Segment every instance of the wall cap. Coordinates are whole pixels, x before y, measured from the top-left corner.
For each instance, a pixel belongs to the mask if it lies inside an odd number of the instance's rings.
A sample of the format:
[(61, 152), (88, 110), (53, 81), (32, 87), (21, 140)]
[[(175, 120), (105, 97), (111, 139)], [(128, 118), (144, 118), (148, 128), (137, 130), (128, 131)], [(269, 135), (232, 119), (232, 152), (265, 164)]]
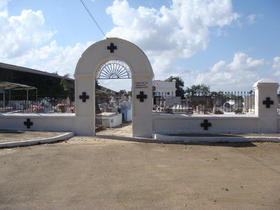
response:
[(274, 86), (278, 88), (279, 84), (279, 83), (275, 81), (270, 79), (265, 78), (263, 79), (262, 79), (258, 81), (255, 83), (254, 83), (253, 87), (255, 88), (261, 86)]

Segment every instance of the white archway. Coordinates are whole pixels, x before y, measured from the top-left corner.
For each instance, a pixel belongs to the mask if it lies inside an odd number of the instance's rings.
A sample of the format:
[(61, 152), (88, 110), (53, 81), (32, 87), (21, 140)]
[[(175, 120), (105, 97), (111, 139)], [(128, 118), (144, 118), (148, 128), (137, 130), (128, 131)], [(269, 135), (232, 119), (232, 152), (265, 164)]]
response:
[(78, 135), (95, 135), (95, 83), (98, 71), (103, 64), (111, 60), (119, 60), (124, 62), (130, 67), (132, 79), (132, 108), (133, 112), (132, 123), (132, 132), (134, 137), (152, 137), (152, 79), (154, 75), (149, 60), (143, 51), (138, 47), (132, 43), (118, 38), (108, 38), (108, 39), (97, 42), (86, 49), (79, 60), (75, 72), (75, 90), (76, 112), (76, 118), (75, 125)]

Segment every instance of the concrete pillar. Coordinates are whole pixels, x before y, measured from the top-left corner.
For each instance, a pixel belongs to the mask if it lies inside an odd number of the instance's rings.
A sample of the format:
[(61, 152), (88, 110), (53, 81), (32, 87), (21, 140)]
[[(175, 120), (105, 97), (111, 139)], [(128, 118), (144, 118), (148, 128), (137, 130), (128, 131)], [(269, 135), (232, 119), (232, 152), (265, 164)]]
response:
[(263, 79), (258, 81), (254, 84), (255, 94), (255, 113), (259, 118), (259, 128), (258, 128), (260, 133), (276, 133), (277, 131), (277, 108), (278, 104), (277, 91), (279, 84), (276, 82), (272, 80), (268, 79)]

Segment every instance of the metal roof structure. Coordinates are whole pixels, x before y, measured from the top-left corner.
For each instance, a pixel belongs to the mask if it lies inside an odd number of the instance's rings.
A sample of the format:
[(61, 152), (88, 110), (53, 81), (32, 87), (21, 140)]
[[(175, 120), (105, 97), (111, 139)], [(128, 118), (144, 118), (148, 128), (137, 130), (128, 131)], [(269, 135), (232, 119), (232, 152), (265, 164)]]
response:
[(34, 90), (38, 88), (34, 87), (22, 84), (17, 83), (5, 82), (0, 82), (0, 89), (5, 90)]
[[(3, 69), (11, 70), (15, 71), (31, 73), (36, 74), (48, 76), (59, 78), (64, 78), (64, 76), (61, 76), (55, 73), (51, 73), (43, 71), (33, 69), (20, 66), (13, 65), (9, 64), (3, 63), (0, 62), (0, 70)], [(72, 80), (72, 81), (75, 79), (71, 78), (67, 78), (67, 80)]]

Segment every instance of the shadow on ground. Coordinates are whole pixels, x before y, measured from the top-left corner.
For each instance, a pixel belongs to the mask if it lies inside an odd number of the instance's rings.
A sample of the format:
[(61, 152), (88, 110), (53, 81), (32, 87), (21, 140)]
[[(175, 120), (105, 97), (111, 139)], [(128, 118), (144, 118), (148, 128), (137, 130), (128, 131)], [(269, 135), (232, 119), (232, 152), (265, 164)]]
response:
[(213, 146), (232, 147), (256, 147), (256, 145), (251, 142), (221, 142), (217, 143), (211, 142), (188, 142), (188, 143), (181, 141), (175, 141), (169, 142), (151, 139), (152, 138), (137, 138), (121, 136), (107, 135), (96, 134), (96, 138), (115, 140), (119, 140), (123, 141), (136, 142), (150, 143), (159, 144), (171, 144), (192, 145)]

